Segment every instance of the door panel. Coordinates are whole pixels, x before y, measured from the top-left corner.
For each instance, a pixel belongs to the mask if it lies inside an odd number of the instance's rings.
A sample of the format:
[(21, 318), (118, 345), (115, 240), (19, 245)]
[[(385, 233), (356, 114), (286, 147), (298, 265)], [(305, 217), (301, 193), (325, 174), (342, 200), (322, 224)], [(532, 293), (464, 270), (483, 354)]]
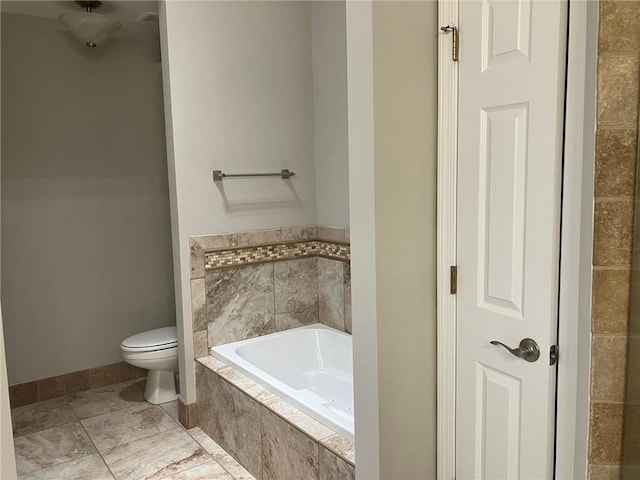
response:
[[(459, 66), (458, 185), (457, 404), (456, 408), (457, 478), (538, 479), (552, 478), (554, 421), (555, 367), (549, 365), (549, 348), (556, 342), (558, 281), (563, 113), (567, 17), (567, 2), (547, 0), (485, 0), (459, 2), (460, 61)], [(489, 342), (495, 339), (516, 348), (523, 338), (533, 338), (542, 352), (537, 362), (528, 362)]]
[(526, 186), (526, 150), (528, 131), (528, 105), (522, 104), (482, 110), (480, 127), (479, 206), (479, 271), (485, 273), (479, 277), (480, 307), (518, 319), (522, 319), (524, 256), (524, 229), (526, 212), (524, 205)]
[(531, 16), (531, 0), (514, 1), (494, 0), (483, 0), (482, 5), (482, 17), (483, 23), (482, 28), (483, 60), (482, 71), (486, 70), (491, 66), (501, 63), (511, 62), (517, 60), (529, 60), (530, 48)]
[[(476, 389), (479, 393), (476, 416), (476, 443), (484, 448), (477, 448), (475, 461), (477, 467), (476, 476), (483, 478), (517, 478), (520, 455), (519, 445), (521, 409), (521, 391), (522, 383), (521, 379), (504, 373), (491, 367), (478, 363), (476, 375), (477, 382)], [(506, 445), (506, 450), (487, 448), (492, 445)]]

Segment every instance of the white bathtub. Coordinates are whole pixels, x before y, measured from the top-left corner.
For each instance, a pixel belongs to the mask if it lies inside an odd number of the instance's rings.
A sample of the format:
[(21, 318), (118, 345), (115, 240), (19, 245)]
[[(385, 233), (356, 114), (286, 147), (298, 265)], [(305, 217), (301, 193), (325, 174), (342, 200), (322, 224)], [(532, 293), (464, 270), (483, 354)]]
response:
[(350, 335), (320, 324), (298, 328), (210, 348), (212, 355), (237, 369), (275, 394), (283, 398), (310, 416), (353, 441), (354, 437), (352, 340)]

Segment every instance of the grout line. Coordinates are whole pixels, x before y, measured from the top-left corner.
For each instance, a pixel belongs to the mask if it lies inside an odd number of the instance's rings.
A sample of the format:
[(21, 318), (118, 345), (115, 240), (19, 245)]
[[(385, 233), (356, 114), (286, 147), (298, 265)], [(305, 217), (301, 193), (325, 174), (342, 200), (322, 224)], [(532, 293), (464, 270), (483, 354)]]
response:
[(263, 408), (265, 408), (261, 403), (254, 399), (253, 399), (258, 405), (260, 436), (259, 442), (260, 448), (260, 478), (263, 479), (264, 477), (264, 463), (265, 449), (263, 444), (263, 440), (265, 437), (264, 431), (263, 412)]
[[(95, 448), (96, 452), (101, 460), (102, 461), (113, 478), (117, 480), (115, 475), (107, 463), (102, 454), (97, 447), (95, 443), (89, 434), (84, 426), (81, 422), (82, 421), (79, 422), (85, 434)], [(94, 417), (89, 417), (92, 418)]]
[(594, 198), (596, 204), (605, 201), (619, 201), (632, 202), (636, 199), (634, 198), (636, 197), (627, 195), (625, 196), (598, 196)]
[(628, 56), (632, 56), (637, 57), (639, 52), (635, 49), (625, 49), (603, 50), (598, 49), (598, 57), (606, 56), (604, 57)]
[(610, 333), (592, 332), (592, 338), (615, 338), (628, 339), (629, 335), (622, 333)]
[[(118, 444), (111, 447), (104, 451), (109, 451), (136, 441), (146, 439), (152, 436), (159, 434), (165, 433), (176, 429), (176, 426), (172, 426), (165, 430), (161, 430), (152, 432), (148, 434), (123, 443)], [(173, 422), (178, 426), (183, 427), (180, 423), (172, 418), (164, 409), (161, 409), (171, 420)], [(157, 405), (149, 404), (148, 402), (144, 402), (148, 404), (145, 408), (153, 408), (160, 407)], [(110, 413), (116, 413), (121, 411), (125, 409), (121, 409), (113, 412), (110, 412), (106, 414), (102, 414), (97, 416), (106, 415)], [(88, 417), (91, 418), (97, 418), (95, 417)]]
[[(19, 474), (17, 478), (20, 478), (27, 475), (31, 476), (40, 472), (44, 470), (49, 469), (67, 464), (96, 454), (96, 452), (100, 458), (100, 453), (96, 451), (95, 453), (91, 453), (72, 459), (56, 464), (50, 465), (40, 469), (24, 473), (25, 474)], [(103, 461), (106, 464), (107, 463)], [(107, 468), (108, 470), (108, 465)]]
[(276, 280), (275, 263), (271, 263), (272, 270), (271, 275), (272, 273), (273, 291), (273, 322), (274, 330), (277, 331), (277, 322), (276, 317), (277, 319), (276, 304), (276, 299), (277, 295), (276, 290), (276, 284), (277, 284)]
[[(165, 405), (172, 402), (166, 402), (162, 404), (158, 404), (163, 411), (176, 423), (185, 431), (188, 433), (188, 429), (181, 424), (179, 420), (172, 417), (169, 413), (162, 405)], [(173, 400), (176, 402), (177, 402), (177, 400)]]
[(317, 295), (318, 305), (317, 316), (318, 322), (322, 323), (321, 320), (321, 282), (321, 262), (320, 257), (316, 257), (317, 283)]
[(631, 265), (619, 265), (607, 266), (593, 265), (592, 267), (594, 271), (622, 271), (631, 272), (632, 268)]
[[(205, 447), (187, 430), (186, 431), (196, 443), (208, 453), (211, 457), (213, 461), (217, 464), (235, 480), (235, 476), (223, 465), (215, 458), (214, 454), (209, 453)], [(230, 454), (221, 446), (200, 428), (201, 431), (217, 445), (221, 449), (226, 453), (224, 454), (233, 458)], [(199, 428), (198, 426), (193, 428)]]
[(601, 131), (622, 130), (629, 130), (638, 131), (638, 125), (631, 123), (622, 123), (620, 124), (607, 124), (599, 125), (597, 129)]

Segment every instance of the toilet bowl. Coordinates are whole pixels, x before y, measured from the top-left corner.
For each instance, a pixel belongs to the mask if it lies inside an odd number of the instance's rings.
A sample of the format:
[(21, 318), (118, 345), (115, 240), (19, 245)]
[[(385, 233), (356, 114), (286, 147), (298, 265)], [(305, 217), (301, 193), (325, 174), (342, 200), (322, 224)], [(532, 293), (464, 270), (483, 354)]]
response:
[(156, 404), (168, 402), (177, 399), (175, 375), (178, 369), (177, 351), (178, 347), (176, 326), (172, 326), (143, 332), (127, 338), (121, 343), (121, 350), (124, 361), (134, 366), (148, 370), (144, 397), (149, 403)]

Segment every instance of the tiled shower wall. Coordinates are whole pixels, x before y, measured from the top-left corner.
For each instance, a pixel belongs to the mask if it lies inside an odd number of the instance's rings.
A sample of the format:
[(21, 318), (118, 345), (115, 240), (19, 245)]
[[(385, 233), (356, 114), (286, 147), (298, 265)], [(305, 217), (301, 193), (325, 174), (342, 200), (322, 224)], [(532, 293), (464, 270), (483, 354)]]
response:
[[(194, 341), (194, 356), (198, 358), (207, 355), (209, 347), (319, 322), (350, 333), (351, 329), (350, 286), (350, 268), (348, 260), (348, 229), (312, 226), (232, 234), (192, 237), (191, 242), (192, 277), (191, 281)], [(321, 251), (342, 250), (342, 257), (338, 253), (333, 259), (314, 255), (314, 250), (300, 258), (286, 258), (286, 250), (294, 248), (292, 242), (302, 242), (298, 245), (303, 251), (307, 245)], [(266, 246), (277, 247), (285, 251), (273, 255), (278, 258), (262, 260), (258, 263), (249, 263), (261, 252), (251, 248), (239, 251), (241, 247)], [(245, 264), (213, 268), (217, 261), (210, 259), (214, 250), (216, 255), (233, 255), (236, 262)]]
[(623, 446), (625, 383), (629, 314), (629, 291), (632, 244), (637, 144), (640, 31), (640, 1), (601, 1), (598, 50), (598, 102), (596, 148), (595, 204), (592, 336), (591, 395), (589, 450), (589, 479), (620, 479)]

